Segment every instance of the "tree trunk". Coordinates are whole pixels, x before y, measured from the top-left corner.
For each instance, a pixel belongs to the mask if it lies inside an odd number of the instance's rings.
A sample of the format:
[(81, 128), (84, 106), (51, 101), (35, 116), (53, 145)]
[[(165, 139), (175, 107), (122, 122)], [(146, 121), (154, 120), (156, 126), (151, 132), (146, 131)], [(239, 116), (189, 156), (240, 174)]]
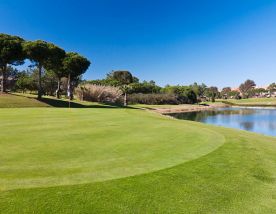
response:
[(1, 72), (1, 94), (5, 93), (4, 92), (4, 72), (2, 67)]
[(127, 93), (125, 91), (124, 100), (124, 106), (127, 106)]
[(70, 87), (70, 100), (73, 100), (74, 96), (73, 93), (72, 84)]
[(211, 102), (215, 102), (215, 96), (213, 92), (211, 99)]
[(38, 99), (41, 99), (42, 97), (42, 82), (41, 78), (42, 74), (42, 67), (39, 63), (38, 68)]
[(7, 65), (4, 65), (1, 70), (2, 72), (1, 87), (1, 93), (5, 93), (6, 91), (6, 77)]
[(70, 100), (73, 100), (72, 86), (71, 83), (71, 76), (69, 73), (68, 78), (67, 91), (67, 95)]
[(58, 86), (56, 92), (56, 98), (59, 99), (60, 99), (60, 88), (61, 82), (61, 78), (58, 78)]

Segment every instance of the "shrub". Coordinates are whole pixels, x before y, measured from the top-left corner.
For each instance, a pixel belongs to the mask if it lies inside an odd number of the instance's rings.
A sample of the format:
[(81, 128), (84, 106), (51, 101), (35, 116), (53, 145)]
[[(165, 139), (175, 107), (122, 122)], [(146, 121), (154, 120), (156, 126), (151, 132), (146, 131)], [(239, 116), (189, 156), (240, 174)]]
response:
[(188, 86), (168, 86), (170, 85), (166, 86), (161, 90), (165, 93), (172, 94), (174, 94), (177, 98), (177, 99), (180, 104), (193, 104), (197, 102), (197, 96), (192, 87)]
[(96, 102), (109, 103), (122, 103), (122, 92), (118, 87), (108, 86), (99, 85), (89, 84), (79, 85), (75, 90), (75, 93), (77, 97), (81, 100)]
[(168, 104), (179, 104), (179, 101), (178, 101), (176, 96), (172, 94), (144, 94), (138, 93), (140, 94), (133, 94), (129, 95), (128, 100), (129, 103), (132, 104), (147, 104), (151, 105)]
[(178, 99), (180, 103), (185, 104), (193, 104), (198, 102), (197, 99), (197, 97), (195, 93), (192, 89), (188, 89), (182, 92), (182, 93), (178, 95)]
[(134, 83), (130, 84), (130, 89), (128, 93), (135, 94), (140, 93), (147, 94), (156, 93), (160, 93), (161, 89), (161, 87), (157, 86), (154, 81), (150, 81), (150, 82), (145, 81), (141, 83)]

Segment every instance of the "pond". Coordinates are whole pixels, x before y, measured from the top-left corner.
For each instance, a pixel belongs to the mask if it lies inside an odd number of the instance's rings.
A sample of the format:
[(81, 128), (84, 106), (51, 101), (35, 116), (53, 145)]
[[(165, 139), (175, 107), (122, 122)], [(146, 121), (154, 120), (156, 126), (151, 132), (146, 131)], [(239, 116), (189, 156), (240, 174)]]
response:
[(267, 108), (249, 107), (243, 108), (245, 107), (231, 107), (227, 108), (220, 108), (212, 110), (197, 112), (180, 113), (170, 114), (169, 115), (179, 119), (196, 121), (210, 124), (228, 127), (241, 129), (254, 132), (272, 136), (276, 136), (276, 108)]

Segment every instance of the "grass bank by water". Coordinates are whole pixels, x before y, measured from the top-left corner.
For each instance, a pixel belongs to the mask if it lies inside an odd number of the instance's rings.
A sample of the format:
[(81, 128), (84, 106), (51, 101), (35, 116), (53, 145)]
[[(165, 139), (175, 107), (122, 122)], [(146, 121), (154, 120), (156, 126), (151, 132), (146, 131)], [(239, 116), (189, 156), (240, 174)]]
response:
[(276, 98), (251, 98), (247, 99), (242, 99), (238, 100), (232, 99), (226, 100), (222, 100), (222, 102), (232, 105), (245, 106), (268, 107), (276, 107)]

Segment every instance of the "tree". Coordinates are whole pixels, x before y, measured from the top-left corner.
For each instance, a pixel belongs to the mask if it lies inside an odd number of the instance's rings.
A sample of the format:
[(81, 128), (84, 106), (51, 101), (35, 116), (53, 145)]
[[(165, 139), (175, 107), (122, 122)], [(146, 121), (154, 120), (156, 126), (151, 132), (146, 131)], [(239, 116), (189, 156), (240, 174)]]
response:
[(113, 71), (111, 74), (111, 78), (118, 81), (120, 84), (122, 92), (123, 90), (124, 96), (124, 106), (127, 106), (127, 93), (129, 89), (128, 86), (130, 84), (133, 82), (133, 78), (132, 74), (128, 71)]
[(184, 103), (193, 104), (198, 102), (197, 100), (197, 96), (193, 89), (189, 87), (188, 86), (186, 90), (182, 92), (181, 96), (185, 98), (182, 103)]
[(250, 90), (248, 94), (250, 96), (248, 97), (258, 96), (262, 96), (268, 93), (268, 90), (267, 90), (263, 88), (254, 88)]
[(224, 87), (221, 92), (221, 96), (225, 98), (226, 100), (229, 96), (230, 91), (231, 93), (231, 88), (229, 87)]
[(207, 88), (207, 86), (203, 83), (200, 85), (195, 82), (194, 84), (190, 86), (192, 89), (196, 94), (198, 98), (199, 98), (203, 96)]
[(252, 90), (256, 85), (254, 81), (253, 80), (249, 80), (249, 79), (247, 80), (239, 86), (239, 89), (242, 94), (242, 95), (244, 98), (248, 98), (250, 90)]
[(276, 93), (276, 84), (274, 83), (273, 83), (269, 85), (268, 88), (270, 95), (272, 95), (275, 91)]
[(5, 92), (6, 90), (5, 84), (6, 76), (7, 69), (8, 65), (18, 65), (23, 64), (24, 60), (24, 54), (23, 50), (22, 45), (24, 41), (22, 38), (16, 36), (12, 36), (7, 34), (0, 34), (0, 63), (1, 77), (2, 75), (1, 82), (1, 93)]
[(211, 101), (214, 102), (215, 102), (215, 98), (218, 97), (219, 93), (218, 88), (214, 86), (212, 86), (208, 88), (207, 89), (205, 93), (207, 97), (211, 98)]
[(228, 94), (230, 98), (239, 99), (241, 99), (240, 92), (235, 90), (233, 90), (228, 93)]
[(16, 82), (16, 88), (17, 90), (21, 90), (23, 94), (24, 92), (25, 94), (26, 89), (27, 90), (29, 82), (29, 77), (28, 75), (25, 71), (20, 73)]
[(18, 74), (18, 76), (15, 86), (16, 91), (17, 90), (21, 90), (24, 94), (26, 91), (27, 90), (32, 91), (36, 89), (35, 80), (34, 82), (33, 72), (31, 70), (27, 70), (27, 71), (24, 70)]
[(99, 79), (95, 80), (84, 80), (84, 83), (87, 83), (96, 85), (109, 86), (113, 86), (115, 87), (120, 85), (121, 84), (117, 81), (113, 79)]
[(25, 42), (24, 46), (24, 51), (26, 54), (27, 58), (31, 60), (35, 65), (38, 69), (38, 99), (42, 98), (43, 91), (42, 86), (42, 68), (44, 68), (51, 65), (51, 56), (52, 58), (54, 54), (56, 54), (58, 47), (51, 43), (46, 42), (41, 40), (37, 40), (35, 41), (31, 41)]
[(91, 63), (89, 60), (82, 56), (77, 53), (72, 52), (67, 52), (63, 61), (63, 68), (68, 78), (68, 84), (67, 88), (68, 96), (72, 101), (73, 97), (73, 91), (72, 82), (74, 81), (76, 82), (82, 74), (84, 74), (89, 67)]
[[(133, 83), (139, 83), (139, 78), (138, 78), (134, 76), (133, 77)], [(150, 82), (151, 82), (151, 81), (150, 80)], [(155, 83), (154, 82), (154, 84), (155, 84)]]
[(56, 91), (56, 87), (57, 79), (55, 72), (52, 70), (47, 70), (45, 73), (45, 75), (43, 75), (42, 80), (43, 91), (45, 95), (54, 96)]
[(47, 62), (45, 66), (45, 67), (47, 70), (46, 74), (48, 74), (51, 76), (55, 75), (57, 79), (57, 83), (56, 96), (59, 100), (60, 96), (61, 86), (61, 78), (66, 76), (66, 72), (64, 68), (63, 63), (66, 54), (64, 50), (56, 46), (54, 46), (50, 45), (50, 51)]
[(144, 81), (140, 83), (141, 82), (134, 82), (130, 84), (130, 93), (141, 93), (146, 94), (155, 93), (159, 93), (161, 91), (161, 87), (157, 86), (154, 81), (150, 80), (152, 81), (146, 82), (148, 81)]
[(12, 91), (15, 87), (16, 82), (19, 74), (20, 72), (15, 67), (8, 65), (10, 66), (7, 66), (5, 77), (5, 86), (6, 90)]
[(174, 86), (166, 85), (162, 90), (162, 92), (169, 94), (171, 94), (175, 95), (179, 103), (183, 104), (186, 103), (192, 104), (197, 103), (197, 96), (192, 87), (193, 86), (179, 86), (181, 85)]

